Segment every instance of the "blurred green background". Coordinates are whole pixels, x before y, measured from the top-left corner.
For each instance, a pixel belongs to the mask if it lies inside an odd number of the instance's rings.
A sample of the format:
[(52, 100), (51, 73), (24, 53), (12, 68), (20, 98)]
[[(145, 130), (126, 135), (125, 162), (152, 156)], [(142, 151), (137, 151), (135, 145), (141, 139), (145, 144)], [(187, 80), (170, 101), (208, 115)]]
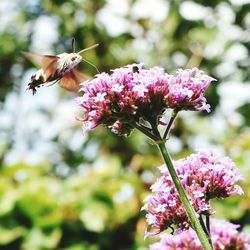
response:
[[(75, 37), (77, 51), (99, 42), (99, 47), (84, 54), (85, 58), (95, 64), (103, 72), (132, 62), (145, 62), (145, 67), (162, 66), (171, 74), (179, 67), (198, 66), (216, 79), (207, 92), (207, 98), (212, 107), (212, 112), (208, 114), (187, 112), (181, 113), (168, 144), (169, 149), (175, 159), (188, 155), (197, 148), (217, 149), (221, 154), (230, 156), (237, 164), (246, 179), (241, 183), (246, 195), (214, 202), (216, 213), (214, 217), (227, 219), (240, 224), (245, 231), (250, 225), (250, 86), (249, 58), (250, 40), (250, 5), (248, 0), (212, 1), (114, 0), (43, 0), (0, 0), (0, 249), (44, 250), (51, 249), (76, 250), (141, 250), (148, 249), (151, 239), (144, 241), (143, 236), (146, 226), (143, 213), (140, 208), (150, 185), (158, 175), (157, 166), (163, 163), (157, 149), (145, 137), (136, 131), (128, 138), (122, 138), (112, 134), (108, 129), (100, 127), (86, 135), (81, 131), (81, 124), (74, 118), (81, 115), (81, 110), (75, 105), (74, 98), (79, 94), (71, 94), (55, 85), (48, 88), (41, 88), (35, 96), (25, 90), (27, 82), (36, 69), (21, 55), (21, 51), (32, 51), (39, 54), (56, 54), (64, 52), (72, 52), (71, 39)], [(96, 74), (95, 68), (83, 62), (79, 68), (92, 75)]]

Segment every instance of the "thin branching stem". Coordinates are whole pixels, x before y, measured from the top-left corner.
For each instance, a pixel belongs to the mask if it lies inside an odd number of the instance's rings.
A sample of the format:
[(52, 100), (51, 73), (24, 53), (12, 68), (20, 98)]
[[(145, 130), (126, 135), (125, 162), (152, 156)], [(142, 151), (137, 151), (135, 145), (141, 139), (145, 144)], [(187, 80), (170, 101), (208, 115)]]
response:
[(137, 123), (133, 123), (133, 125), (136, 129), (140, 131), (150, 138), (150, 139), (154, 141), (158, 141), (161, 139), (159, 138), (152, 133), (151, 133), (150, 129), (148, 129), (144, 126), (138, 125)]
[(176, 118), (179, 111), (177, 110), (173, 110), (171, 117), (169, 121), (166, 129), (164, 133), (163, 138), (164, 140), (168, 139), (169, 134), (171, 130), (173, 124)]
[(209, 222), (208, 223), (210, 222), (208, 221), (207, 220), (207, 219), (209, 220), (209, 215), (208, 217), (207, 215), (206, 218), (206, 225), (204, 222), (202, 216), (200, 216), (199, 219), (201, 225), (203, 229), (207, 236), (208, 240), (211, 246), (212, 244), (212, 242), (210, 233), (209, 224), (208, 225), (207, 222)]
[(208, 216), (206, 216), (206, 227), (209, 235), (211, 238), (210, 227), (210, 217)]

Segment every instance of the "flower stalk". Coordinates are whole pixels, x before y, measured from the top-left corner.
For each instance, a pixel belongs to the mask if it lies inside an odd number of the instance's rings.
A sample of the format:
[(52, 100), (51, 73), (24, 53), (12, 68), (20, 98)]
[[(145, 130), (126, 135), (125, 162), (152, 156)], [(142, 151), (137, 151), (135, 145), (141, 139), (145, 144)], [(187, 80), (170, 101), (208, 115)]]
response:
[(163, 138), (164, 140), (168, 139), (169, 134), (171, 130), (173, 124), (177, 116), (179, 111), (177, 110), (173, 110), (171, 117), (167, 125), (167, 127), (164, 133)]
[(211, 250), (213, 249), (209, 242), (210, 241), (205, 233), (202, 228), (195, 214), (194, 210), (189, 201), (185, 191), (182, 185), (174, 168), (171, 158), (167, 149), (164, 142), (159, 142), (158, 145), (159, 149), (164, 160), (177, 190), (179, 194), (181, 200), (185, 208), (189, 218), (191, 222), (192, 227), (195, 231), (202, 245), (204, 250)]

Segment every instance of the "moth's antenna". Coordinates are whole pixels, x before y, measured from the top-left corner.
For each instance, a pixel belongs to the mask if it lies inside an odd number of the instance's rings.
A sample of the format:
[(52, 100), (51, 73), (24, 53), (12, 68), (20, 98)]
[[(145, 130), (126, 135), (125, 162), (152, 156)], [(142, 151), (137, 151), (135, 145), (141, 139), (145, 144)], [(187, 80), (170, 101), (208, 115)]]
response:
[(100, 45), (98, 44), (94, 44), (96, 45), (93, 45), (78, 52), (78, 54), (80, 54), (88, 50), (96, 48), (96, 47)]
[(74, 54), (75, 52), (75, 38), (73, 36), (72, 41), (72, 48)]
[(89, 64), (90, 65), (95, 68), (99, 75), (100, 73), (100, 72), (96, 66), (87, 60), (82, 58), (82, 60)]
[[(99, 47), (99, 44), (95, 44), (78, 52), (78, 54), (80, 54), (88, 50), (96, 48), (98, 45)], [(99, 74), (100, 72), (96, 66), (87, 60), (82, 58), (83, 62), (84, 61), (96, 69), (96, 70)]]

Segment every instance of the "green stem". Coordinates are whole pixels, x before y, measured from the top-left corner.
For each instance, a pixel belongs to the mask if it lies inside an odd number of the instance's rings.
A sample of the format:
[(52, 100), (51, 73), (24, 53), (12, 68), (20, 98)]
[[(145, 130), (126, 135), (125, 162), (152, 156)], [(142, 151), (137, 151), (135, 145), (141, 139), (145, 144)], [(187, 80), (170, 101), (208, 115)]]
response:
[(203, 220), (202, 216), (200, 216), (199, 219), (199, 221), (203, 229), (203, 230), (207, 236), (208, 238), (209, 236), (209, 235), (206, 227)]
[(172, 115), (169, 121), (166, 129), (164, 133), (163, 138), (164, 140), (168, 138), (169, 133), (173, 124), (173, 123), (175, 120), (179, 111), (177, 110), (173, 110)]
[(210, 217), (208, 216), (206, 216), (206, 225), (209, 235), (210, 233)]
[(150, 132), (150, 130), (143, 126), (136, 124), (138, 123), (133, 123), (132, 126), (133, 126), (140, 131), (146, 135), (152, 140), (154, 141), (158, 141), (161, 139), (159, 138)]
[(192, 228), (195, 230), (204, 250), (211, 250), (213, 249), (209, 243), (209, 241), (199, 222), (198, 218), (196, 217), (195, 212), (189, 201), (185, 191), (176, 172), (171, 159), (168, 151), (165, 145), (165, 142), (161, 142), (157, 144), (159, 148), (163, 158), (177, 190), (179, 194), (181, 200), (186, 210), (188, 216), (191, 222)]
[[(207, 237), (207, 238), (209, 242), (212, 247), (213, 250), (212, 242), (210, 234), (209, 227), (206, 226), (203, 220), (202, 216), (200, 216), (199, 220), (204, 232), (206, 233)], [(206, 216), (206, 222), (208, 217), (209, 220), (209, 216)]]

